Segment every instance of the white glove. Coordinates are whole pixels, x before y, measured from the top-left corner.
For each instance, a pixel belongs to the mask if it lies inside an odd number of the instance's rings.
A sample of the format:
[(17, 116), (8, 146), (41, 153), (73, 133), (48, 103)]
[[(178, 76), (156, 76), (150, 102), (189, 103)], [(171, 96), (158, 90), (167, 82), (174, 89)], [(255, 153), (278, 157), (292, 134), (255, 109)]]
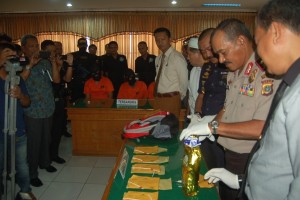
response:
[(198, 114), (191, 114), (193, 115), (188, 115), (187, 118), (189, 118), (191, 120), (190, 124), (194, 124), (199, 122), (204, 123), (208, 123), (212, 121), (216, 116), (217, 115), (210, 115), (204, 116), (202, 119), (201, 116)]
[(208, 123), (212, 121), (216, 116), (217, 115), (206, 115), (208, 116), (204, 116), (201, 120), (200, 122), (203, 123)]
[(200, 121), (201, 121), (202, 118), (201, 117), (199, 114), (190, 114), (192, 115), (187, 115), (187, 118), (190, 119), (190, 122), (189, 126), (193, 126), (192, 125), (197, 123)]
[(238, 175), (234, 174), (223, 168), (214, 168), (210, 170), (204, 175), (204, 179), (207, 180), (208, 178), (208, 182), (211, 183), (215, 183), (221, 180), (222, 182), (228, 186), (233, 189), (238, 189), (240, 188), (238, 179)]
[(201, 136), (201, 138), (199, 137), (200, 142), (201, 141), (205, 139), (206, 137), (211, 138), (213, 138), (213, 142), (214, 141), (214, 137), (210, 137), (212, 136), (212, 134), (208, 126), (208, 123), (197, 123), (199, 124), (195, 124), (190, 127), (187, 128), (183, 130), (180, 136), (180, 140), (186, 139), (187, 138), (192, 135), (203, 136), (203, 139)]

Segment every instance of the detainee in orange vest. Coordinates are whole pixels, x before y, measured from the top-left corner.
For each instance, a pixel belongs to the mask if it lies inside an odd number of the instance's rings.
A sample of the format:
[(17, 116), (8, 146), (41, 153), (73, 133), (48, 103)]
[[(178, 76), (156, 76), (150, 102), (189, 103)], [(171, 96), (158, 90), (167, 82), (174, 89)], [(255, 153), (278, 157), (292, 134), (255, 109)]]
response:
[(86, 100), (89, 101), (104, 99), (111, 99), (113, 94), (114, 88), (112, 83), (109, 78), (105, 77), (103, 71), (104, 70), (97, 70), (97, 71), (92, 73), (92, 77), (85, 82), (84, 89), (84, 93), (86, 96)]
[(148, 87), (148, 99), (154, 99), (154, 95), (155, 81), (154, 81), (151, 83), (150, 84)]
[(136, 77), (134, 72), (132, 69), (128, 69), (125, 74), (125, 82), (121, 85), (117, 98), (120, 99), (147, 99), (148, 95), (147, 88), (146, 84), (142, 81), (140, 81), (136, 80)]

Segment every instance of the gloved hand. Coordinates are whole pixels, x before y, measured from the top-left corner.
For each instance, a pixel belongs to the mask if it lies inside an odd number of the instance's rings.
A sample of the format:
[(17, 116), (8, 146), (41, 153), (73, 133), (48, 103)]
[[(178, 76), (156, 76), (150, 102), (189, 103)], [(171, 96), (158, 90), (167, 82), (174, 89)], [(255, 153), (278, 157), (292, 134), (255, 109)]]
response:
[(187, 118), (189, 118), (191, 121), (187, 128), (191, 128), (194, 125), (200, 123), (208, 123), (212, 121), (215, 117), (217, 115), (211, 115), (205, 116), (201, 118), (202, 117), (198, 114), (191, 114), (193, 115), (188, 115)]
[(190, 122), (188, 126), (189, 127), (193, 126), (195, 124), (200, 123), (198, 122), (202, 120), (202, 119), (200, 115), (198, 114), (190, 114), (192, 115), (187, 115), (187, 118), (190, 119)]
[(211, 132), (208, 126), (208, 123), (204, 123), (200, 122), (202, 123), (195, 124), (190, 127), (187, 128), (183, 130), (180, 136), (180, 140), (182, 140), (187, 138), (192, 135), (193, 135), (202, 136), (198, 138), (201, 141), (205, 139), (207, 136), (210, 140), (214, 141), (214, 137), (213, 137)]
[(215, 115), (206, 115), (208, 116), (203, 116), (205, 117), (201, 118), (200, 122), (203, 123), (209, 123), (217, 116)]
[(221, 181), (228, 186), (233, 189), (238, 189), (240, 188), (238, 179), (238, 175), (234, 174), (223, 168), (214, 168), (210, 170), (204, 175), (204, 179), (207, 180), (208, 178), (208, 182), (211, 183), (215, 183), (219, 181)]

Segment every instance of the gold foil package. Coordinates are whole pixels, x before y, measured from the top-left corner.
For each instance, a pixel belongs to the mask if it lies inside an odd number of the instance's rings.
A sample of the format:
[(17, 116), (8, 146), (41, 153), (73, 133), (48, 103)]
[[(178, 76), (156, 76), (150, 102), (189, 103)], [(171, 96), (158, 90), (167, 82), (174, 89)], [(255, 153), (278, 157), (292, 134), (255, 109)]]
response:
[(195, 137), (190, 137), (184, 141), (185, 148), (185, 153), (183, 158), (182, 177), (182, 187), (185, 194), (185, 195), (189, 196), (193, 196), (197, 194), (198, 190), (199, 171), (200, 167), (201, 155), (200, 146), (201, 142)]

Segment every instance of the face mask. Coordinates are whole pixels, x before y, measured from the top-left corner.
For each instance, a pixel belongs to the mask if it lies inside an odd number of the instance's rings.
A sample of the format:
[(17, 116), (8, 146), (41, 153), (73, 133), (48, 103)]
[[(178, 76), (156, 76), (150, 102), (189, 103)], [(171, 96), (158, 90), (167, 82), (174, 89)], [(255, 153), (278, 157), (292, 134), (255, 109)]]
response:
[(83, 53), (81, 52), (86, 52), (86, 47), (80, 47), (79, 50), (79, 52)]
[(93, 80), (95, 81), (99, 81), (100, 80), (100, 76), (97, 72), (96, 74), (93, 74)]
[(130, 86), (134, 86), (134, 85), (136, 81), (134, 77), (130, 77), (132, 78), (129, 78), (128, 82)]

